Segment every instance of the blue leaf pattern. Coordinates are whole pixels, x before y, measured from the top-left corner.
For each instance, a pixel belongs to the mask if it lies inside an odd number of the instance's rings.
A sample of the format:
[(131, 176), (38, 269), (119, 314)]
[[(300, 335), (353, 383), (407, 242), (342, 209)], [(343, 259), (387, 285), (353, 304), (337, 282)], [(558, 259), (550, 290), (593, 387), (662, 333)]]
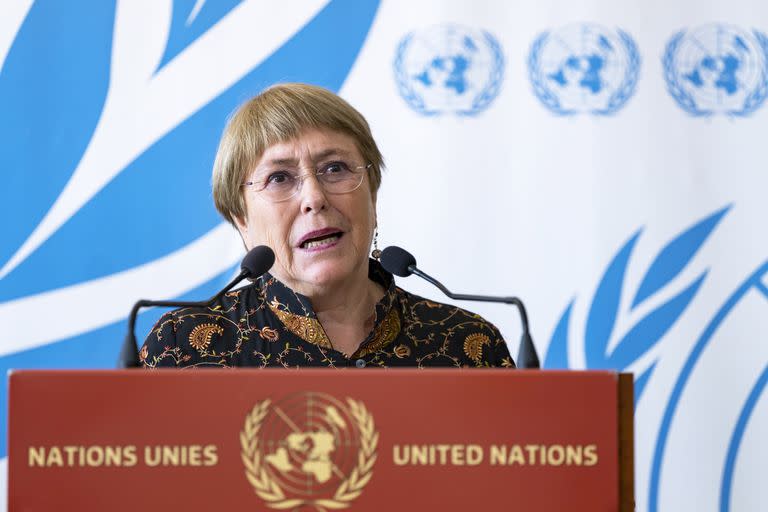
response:
[(606, 362), (606, 350), (615, 324), (626, 270), (629, 258), (641, 231), (640, 229), (628, 240), (610, 264), (603, 277), (595, 293), (590, 309), (585, 332), (585, 349), (588, 368), (603, 368)]
[[(707, 275), (706, 270), (691, 284), (642, 318), (622, 337), (610, 356), (606, 356), (606, 348), (610, 341), (615, 324), (628, 261), (641, 230), (627, 241), (610, 263), (599, 284), (588, 314), (584, 345), (588, 369), (607, 368), (624, 370), (635, 362), (664, 337), (684, 312), (698, 292)], [(656, 257), (644, 277), (636, 295), (633, 307), (665, 286), (685, 268), (731, 207), (731, 205), (715, 212), (688, 229), (665, 246)], [(567, 368), (571, 366), (568, 359), (568, 327), (575, 298), (573, 299), (562, 315), (551, 338), (544, 364), (544, 368)], [(635, 379), (635, 404), (637, 404), (656, 366), (655, 361)]]
[(174, 0), (170, 30), (163, 56), (158, 66), (157, 71), (161, 69), (203, 34), (237, 6), (243, 0), (219, 0), (205, 2), (189, 26), (187, 22), (198, 0)]
[(663, 304), (659, 306), (639, 321), (621, 340), (611, 355), (608, 362), (608, 367), (621, 369), (628, 366), (660, 340), (674, 323), (682, 314), (698, 290), (706, 276), (706, 271), (699, 278), (681, 292)]
[(634, 308), (667, 284), (679, 274), (692, 259), (722, 218), (731, 207), (727, 206), (702, 220), (681, 234), (664, 247), (653, 262), (642, 280), (632, 303), (632, 308)]
[[(106, 369), (114, 368), (118, 352), (127, 329), (127, 320), (121, 320), (104, 327), (37, 348), (19, 352), (0, 357), (0, 372), (5, 376), (10, 369), (38, 368), (55, 369), (102, 368)], [(199, 286), (175, 298), (177, 300), (198, 300), (211, 296), (228, 282), (232, 276), (235, 266)], [(168, 308), (154, 308), (143, 312), (138, 316), (136, 333), (140, 343), (154, 324)], [(0, 457), (6, 457), (7, 423), (4, 416), (0, 422)], [(8, 403), (7, 387), (8, 379), (0, 379), (0, 410), (7, 411)]]
[(0, 166), (3, 174), (3, 185), (0, 189), (0, 218), (4, 219), (0, 233), (0, 266), (7, 262), (45, 215), (76, 168), (101, 115), (109, 83), (112, 34), (115, 10), (114, 3), (106, 0), (90, 4), (87, 16), (67, 2), (42, 0), (33, 4), (9, 51), (0, 76)]
[[(0, 282), (0, 302), (104, 276), (160, 258), (195, 240), (219, 224), (221, 220), (212, 205), (209, 181), (218, 139), (226, 117), (241, 101), (269, 84), (279, 81), (298, 81), (315, 83), (338, 91), (356, 58), (376, 11), (376, 3), (337, 0), (324, 8), (305, 27), (254, 70), (176, 128), (133, 162), (39, 248)], [(67, 267), (60, 266), (62, 254), (69, 254)], [(349, 28), (340, 32), (335, 29), (340, 23)], [(55, 267), (57, 272), (40, 272)], [(94, 244), (94, 234), (98, 235), (98, 243)]]
[(656, 366), (656, 361), (652, 365), (640, 374), (635, 376), (634, 383), (634, 403), (636, 407), (644, 391), (646, 385)]
[(560, 319), (551, 338), (544, 361), (543, 368), (550, 369), (565, 369), (569, 368), (568, 359), (568, 330), (572, 309), (575, 299), (572, 299)]
[[(143, 153), (30, 256), (0, 282), (0, 302), (113, 273), (161, 257), (196, 239), (221, 222), (210, 203), (209, 178), (215, 147), (225, 119), (235, 106), (267, 85), (279, 81), (307, 81), (338, 91), (356, 58), (378, 8), (378, 1), (335, 0), (326, 5), (303, 29), (255, 69)], [(12, 255), (35, 228), (70, 178), (89, 142), (101, 114), (108, 86), (115, 4), (105, 1), (91, 3), (87, 17), (66, 2), (38, 0), (31, 8), (9, 52), (0, 77), (0, 165), (5, 181), (0, 190), (0, 216), (8, 221), (0, 229), (0, 266)], [(13, 368), (112, 368), (125, 331), (125, 320), (68, 339), (0, 357), (0, 373)], [(183, 296), (188, 299), (207, 297), (226, 283), (232, 274), (231, 269)], [(206, 2), (196, 21), (210, 27), (221, 13), (215, 2)], [(140, 314), (137, 332), (141, 338), (162, 311), (153, 310)], [(0, 417), (0, 457), (6, 456), (6, 420)], [(7, 410), (7, 379), (0, 381), (0, 409)]]

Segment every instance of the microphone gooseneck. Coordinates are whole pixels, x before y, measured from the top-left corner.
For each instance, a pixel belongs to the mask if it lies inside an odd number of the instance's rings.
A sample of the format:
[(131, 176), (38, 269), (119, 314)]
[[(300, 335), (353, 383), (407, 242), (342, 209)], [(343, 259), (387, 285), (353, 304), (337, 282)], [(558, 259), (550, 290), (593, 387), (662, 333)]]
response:
[(274, 252), (268, 246), (257, 246), (249, 251), (242, 260), (240, 273), (221, 290), (207, 301), (158, 301), (142, 299), (136, 302), (132, 308), (128, 320), (127, 333), (120, 352), (117, 364), (118, 368), (138, 368), (140, 363), (135, 335), (135, 324), (139, 310), (145, 307), (207, 307), (212, 305), (226, 293), (230, 291), (233, 287), (246, 278), (254, 279), (269, 271), (275, 260)]
[(381, 264), (388, 272), (401, 277), (406, 277), (414, 274), (429, 282), (438, 288), (448, 297), (457, 300), (461, 300), (500, 303), (511, 304), (515, 305), (519, 311), (523, 333), (521, 337), (520, 347), (518, 353), (517, 364), (519, 368), (540, 368), (540, 363), (530, 333), (527, 313), (524, 304), (519, 298), (512, 296), (505, 297), (462, 294), (456, 294), (447, 289), (443, 284), (422, 271), (417, 267), (415, 257), (407, 251), (397, 246), (389, 246), (383, 250), (380, 259)]

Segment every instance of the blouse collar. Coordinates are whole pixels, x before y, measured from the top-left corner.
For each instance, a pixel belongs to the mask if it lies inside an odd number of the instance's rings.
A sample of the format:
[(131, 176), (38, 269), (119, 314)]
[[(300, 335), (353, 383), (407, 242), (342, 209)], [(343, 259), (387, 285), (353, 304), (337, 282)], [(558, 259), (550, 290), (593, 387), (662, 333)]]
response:
[[(261, 290), (267, 305), (289, 331), (306, 341), (324, 348), (334, 349), (319, 321), (308, 297), (294, 291), (273, 276), (268, 273), (259, 278)], [(381, 285), (386, 291), (383, 298), (375, 305), (374, 328), (351, 357), (361, 357), (376, 351), (394, 341), (400, 330), (400, 317), (394, 307), (396, 291), (394, 277), (382, 267), (378, 261), (369, 258), (369, 279)]]

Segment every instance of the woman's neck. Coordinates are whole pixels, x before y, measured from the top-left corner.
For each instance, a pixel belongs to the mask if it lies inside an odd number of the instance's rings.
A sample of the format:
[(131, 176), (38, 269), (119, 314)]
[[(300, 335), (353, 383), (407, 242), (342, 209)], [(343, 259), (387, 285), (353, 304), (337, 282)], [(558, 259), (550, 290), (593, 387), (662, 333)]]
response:
[(349, 356), (354, 353), (373, 327), (375, 311), (375, 306), (385, 294), (385, 290), (379, 285), (368, 278), (367, 272), (361, 277), (346, 281), (340, 286), (329, 289), (323, 294), (316, 294), (309, 297), (316, 315), (334, 348)]

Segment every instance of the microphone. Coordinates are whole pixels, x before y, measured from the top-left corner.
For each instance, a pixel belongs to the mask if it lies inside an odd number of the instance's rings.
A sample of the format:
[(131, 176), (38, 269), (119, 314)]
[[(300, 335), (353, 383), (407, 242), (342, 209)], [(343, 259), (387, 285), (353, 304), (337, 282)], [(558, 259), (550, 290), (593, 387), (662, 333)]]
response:
[(250, 250), (242, 260), (240, 273), (220, 291), (210, 299), (206, 301), (157, 301), (142, 299), (135, 303), (128, 318), (128, 330), (119, 355), (117, 368), (138, 368), (140, 364), (135, 335), (135, 325), (137, 314), (141, 308), (157, 306), (164, 307), (206, 307), (210, 306), (245, 278), (254, 279), (267, 272), (273, 266), (275, 259), (274, 253), (268, 246), (257, 246)]
[(414, 274), (424, 279), (434, 285), (450, 298), (457, 300), (478, 301), (511, 304), (515, 305), (519, 311), (523, 331), (517, 359), (518, 368), (528, 368), (533, 369), (540, 368), (540, 362), (530, 334), (527, 315), (524, 305), (518, 297), (505, 297), (459, 294), (454, 294), (438, 281), (417, 268), (415, 257), (404, 249), (396, 246), (388, 246), (382, 252), (380, 258), (381, 265), (389, 272), (400, 277), (407, 277)]

